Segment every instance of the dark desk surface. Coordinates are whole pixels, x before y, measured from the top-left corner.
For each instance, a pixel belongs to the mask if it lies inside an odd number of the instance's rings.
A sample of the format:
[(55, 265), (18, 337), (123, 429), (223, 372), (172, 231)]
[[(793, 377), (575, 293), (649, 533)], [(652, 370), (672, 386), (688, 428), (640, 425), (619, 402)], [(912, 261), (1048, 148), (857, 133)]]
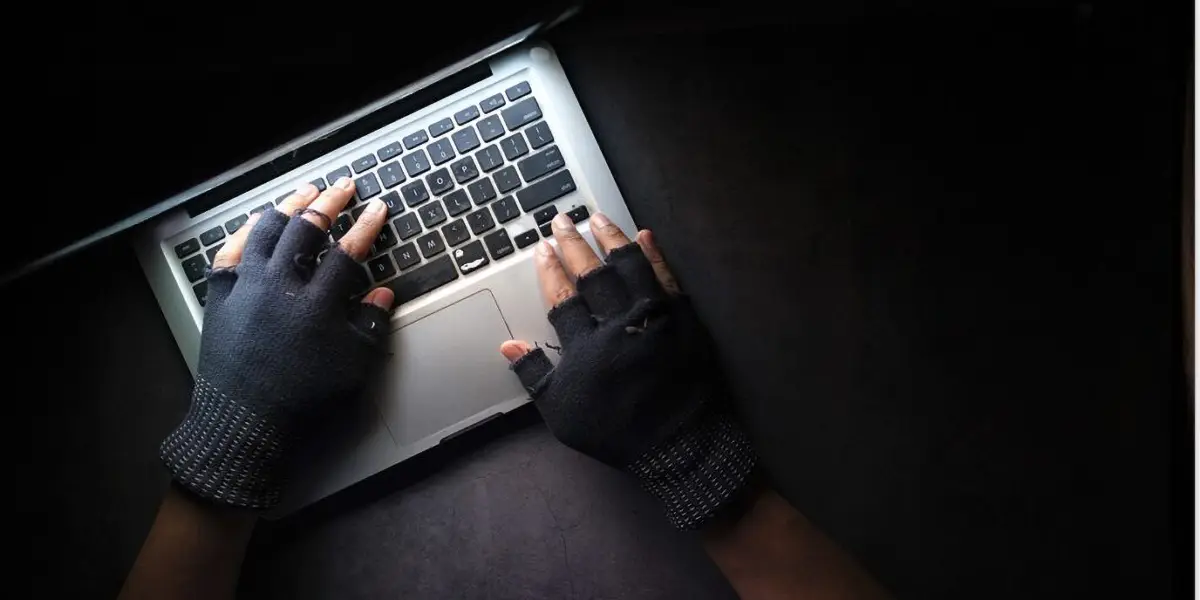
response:
[[(656, 230), (678, 275), (710, 325), (741, 398), (740, 412), (780, 490), (903, 597), (1083, 596), (1099, 591), (1163, 598), (1188, 570), (1172, 563), (1172, 511), (1190, 510), (1190, 499), (1171, 496), (1170, 470), (1189, 442), (1181, 375), (1179, 259), (1182, 83), (1188, 60), (1171, 16), (1083, 5), (964, 14), (957, 28), (918, 10), (860, 16), (824, 14), (807, 26), (695, 11), (683, 19), (653, 14), (632, 25), (598, 9), (551, 35), (637, 222)], [(701, 598), (733, 595), (691, 537), (672, 532), (630, 481), (554, 443), (534, 415), (525, 414), (462, 447), (348, 493), (330, 508), (257, 530), (243, 576), (244, 592), (276, 597)], [(117, 238), (7, 288), (10, 349), (22, 349), (7, 380), (25, 379), (33, 398), (5, 397), (34, 406), (28, 435), (23, 477), (47, 488), (20, 489), (24, 520), (37, 528), (30, 547), (35, 595), (109, 596), (118, 588), (152, 519), (167, 479), (156, 458), (157, 443), (184, 412), (190, 378), (126, 242)]]

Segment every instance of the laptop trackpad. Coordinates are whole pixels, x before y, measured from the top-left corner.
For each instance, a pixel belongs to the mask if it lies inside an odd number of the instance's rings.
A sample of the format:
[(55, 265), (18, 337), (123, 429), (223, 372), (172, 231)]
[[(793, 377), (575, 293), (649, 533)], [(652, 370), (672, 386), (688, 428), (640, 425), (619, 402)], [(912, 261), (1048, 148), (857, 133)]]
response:
[(393, 332), (391, 339), (393, 356), (387, 370), (385, 394), (380, 397), (382, 414), (394, 441), (401, 446), (411, 444), (502, 402), (528, 395), (497, 348), (511, 335), (492, 294), (484, 290)]

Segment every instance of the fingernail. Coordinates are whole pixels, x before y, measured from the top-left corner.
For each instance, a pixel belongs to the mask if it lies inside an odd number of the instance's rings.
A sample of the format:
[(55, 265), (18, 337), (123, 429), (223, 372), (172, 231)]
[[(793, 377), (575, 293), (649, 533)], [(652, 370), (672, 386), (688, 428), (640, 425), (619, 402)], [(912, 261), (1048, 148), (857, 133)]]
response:
[(304, 183), (295, 189), (295, 193), (307, 199), (310, 199), (314, 197), (319, 193), (317, 189), (312, 183)]
[(374, 214), (379, 213), (386, 210), (386, 206), (384, 202), (378, 198), (373, 198), (375, 199), (370, 200), (365, 211), (364, 212), (368, 214)]
[(347, 190), (355, 188), (351, 179), (346, 177), (341, 177), (335, 182), (335, 186)]
[(598, 227), (606, 227), (611, 225), (611, 221), (602, 213), (598, 212), (591, 217), (592, 224)]
[(539, 244), (537, 248), (537, 253), (545, 258), (553, 254), (553, 250), (551, 246), (548, 241), (543, 240)]
[(552, 220), (553, 228), (563, 230), (569, 230), (574, 229), (574, 224), (566, 213), (560, 213)]

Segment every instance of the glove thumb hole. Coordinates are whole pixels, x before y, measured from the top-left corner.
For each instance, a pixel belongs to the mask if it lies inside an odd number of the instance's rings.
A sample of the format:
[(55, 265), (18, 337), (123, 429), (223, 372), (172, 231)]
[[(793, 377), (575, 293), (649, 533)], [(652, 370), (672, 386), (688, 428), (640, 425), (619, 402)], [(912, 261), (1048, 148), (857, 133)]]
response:
[[(521, 383), (532, 396), (536, 397), (545, 387), (554, 368), (549, 359), (541, 348), (529, 349), (528, 343), (522, 342), (510, 341), (502, 344), (501, 351), (512, 363), (511, 368), (517, 375)], [(510, 357), (516, 356), (515, 361)]]

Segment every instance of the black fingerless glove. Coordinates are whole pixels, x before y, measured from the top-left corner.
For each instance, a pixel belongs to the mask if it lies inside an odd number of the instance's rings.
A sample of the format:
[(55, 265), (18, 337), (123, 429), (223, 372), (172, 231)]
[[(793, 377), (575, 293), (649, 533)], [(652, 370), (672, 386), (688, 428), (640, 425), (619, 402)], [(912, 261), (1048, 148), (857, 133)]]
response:
[(300, 440), (333, 404), (355, 400), (370, 370), (377, 367), (384, 355), (389, 316), (382, 308), (354, 301), (353, 297), (367, 286), (365, 270), (339, 248), (332, 249), (318, 266), (316, 256), (327, 244), (326, 234), (308, 221), (268, 209), (250, 233), (239, 266), (211, 272), (196, 381), (189, 411), (181, 424), (164, 440), (159, 453), (178, 483), (199, 496), (232, 506), (265, 509), (278, 503), (281, 489)]
[(637, 243), (611, 251), (605, 265), (578, 279), (576, 295), (549, 311), (548, 317), (562, 343), (562, 357), (556, 369), (539, 347), (512, 365), (554, 435), (569, 446), (606, 463), (633, 473), (647, 490), (662, 502), (671, 523), (681, 529), (697, 529), (732, 502), (748, 483), (757, 460), (749, 442), (729, 413), (729, 396), (710, 338), (686, 298), (667, 296)]

